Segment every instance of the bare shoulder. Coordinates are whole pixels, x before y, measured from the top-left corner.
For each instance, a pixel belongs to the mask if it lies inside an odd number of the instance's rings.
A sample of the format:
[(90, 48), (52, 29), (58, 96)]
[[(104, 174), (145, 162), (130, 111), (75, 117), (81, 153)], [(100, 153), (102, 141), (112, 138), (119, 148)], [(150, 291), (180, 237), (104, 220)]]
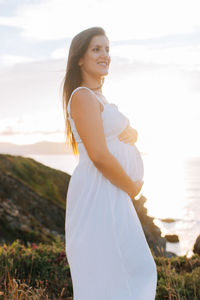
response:
[(101, 114), (99, 102), (95, 95), (89, 91), (85, 89), (78, 89), (72, 96), (71, 115), (73, 119), (78, 133), (87, 151), (88, 155), (93, 162), (97, 163), (102, 160), (104, 160), (104, 156), (108, 154), (108, 149), (105, 138), (104, 131), (103, 123)]
[(70, 110), (72, 119), (74, 119), (79, 116), (79, 115), (84, 113), (89, 114), (92, 112), (95, 113), (96, 110), (100, 110), (100, 104), (93, 93), (88, 90), (84, 88), (82, 88), (77, 90), (73, 93), (70, 105)]

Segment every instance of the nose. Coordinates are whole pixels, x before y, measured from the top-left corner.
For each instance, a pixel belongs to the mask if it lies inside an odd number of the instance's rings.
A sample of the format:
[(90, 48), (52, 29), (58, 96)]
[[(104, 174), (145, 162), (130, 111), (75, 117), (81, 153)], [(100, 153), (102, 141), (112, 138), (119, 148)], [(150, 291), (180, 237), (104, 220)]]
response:
[(101, 53), (100, 54), (101, 57), (103, 58), (107, 58), (109, 61), (110, 57), (109, 51), (108, 53), (106, 49), (103, 49)]

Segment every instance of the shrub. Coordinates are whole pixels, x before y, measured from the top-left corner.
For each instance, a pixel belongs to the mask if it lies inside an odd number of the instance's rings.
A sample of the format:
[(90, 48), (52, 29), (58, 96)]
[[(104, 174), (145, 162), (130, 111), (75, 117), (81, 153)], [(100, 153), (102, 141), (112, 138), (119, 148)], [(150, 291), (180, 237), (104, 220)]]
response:
[[(50, 299), (54, 300), (63, 299), (72, 299), (73, 292), (71, 276), (70, 270), (65, 253), (65, 243), (57, 236), (56, 241), (49, 244), (42, 244), (28, 243), (28, 247), (18, 240), (9, 245), (3, 244), (0, 248), (0, 299), (5, 300), (9, 299), (22, 300), (31, 299), (35, 300), (39, 299), (44, 300)], [(167, 258), (163, 256), (158, 257), (154, 256), (157, 267), (158, 280), (157, 285), (156, 300), (200, 300), (200, 257), (196, 254), (189, 258), (182, 256)]]
[(64, 244), (58, 236), (56, 241), (49, 245), (40, 243), (38, 245), (33, 243), (26, 247), (22, 243), (17, 240), (8, 246), (4, 244), (4, 245), (0, 247), (0, 291), (9, 292), (9, 286), (14, 286), (16, 290), (16, 287), (19, 279), (21, 284), (25, 284), (30, 287), (38, 289), (40, 285), (40, 293), (45, 291), (52, 297), (57, 297), (54, 299), (57, 299), (64, 287), (63, 296), (67, 297), (72, 294), (72, 287), (70, 271), (65, 253)]

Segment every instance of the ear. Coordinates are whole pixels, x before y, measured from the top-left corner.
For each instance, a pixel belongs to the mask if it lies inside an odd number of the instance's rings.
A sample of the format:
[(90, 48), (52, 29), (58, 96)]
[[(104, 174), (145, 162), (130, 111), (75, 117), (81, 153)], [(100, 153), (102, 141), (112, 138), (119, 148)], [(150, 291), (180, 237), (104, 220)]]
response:
[(79, 66), (83, 65), (82, 64), (82, 59), (80, 59), (78, 63)]

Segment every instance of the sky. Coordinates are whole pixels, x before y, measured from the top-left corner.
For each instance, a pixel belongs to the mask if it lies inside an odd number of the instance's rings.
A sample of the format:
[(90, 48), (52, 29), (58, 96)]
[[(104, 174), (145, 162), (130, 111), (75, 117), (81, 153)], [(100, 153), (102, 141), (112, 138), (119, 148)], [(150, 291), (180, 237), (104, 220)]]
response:
[(106, 97), (108, 102), (117, 104), (120, 111), (124, 113), (130, 120), (132, 126), (138, 130), (138, 147), (144, 153), (168, 155), (177, 155), (181, 157), (200, 156), (200, 143), (199, 139), (200, 119), (200, 32), (199, 1), (171, 0), (166, 1), (158, 0), (126, 0), (117, 2), (113, 0), (76, 0), (72, 1), (64, 0), (0, 0), (0, 35), (1, 39), (0, 56), (0, 142), (12, 142), (18, 144), (28, 144), (44, 140), (64, 142), (64, 119), (62, 109), (62, 83), (65, 73), (68, 52), (72, 38), (79, 32), (89, 27), (100, 26), (104, 28), (110, 42), (111, 63), (109, 73), (105, 78), (103, 93)]

